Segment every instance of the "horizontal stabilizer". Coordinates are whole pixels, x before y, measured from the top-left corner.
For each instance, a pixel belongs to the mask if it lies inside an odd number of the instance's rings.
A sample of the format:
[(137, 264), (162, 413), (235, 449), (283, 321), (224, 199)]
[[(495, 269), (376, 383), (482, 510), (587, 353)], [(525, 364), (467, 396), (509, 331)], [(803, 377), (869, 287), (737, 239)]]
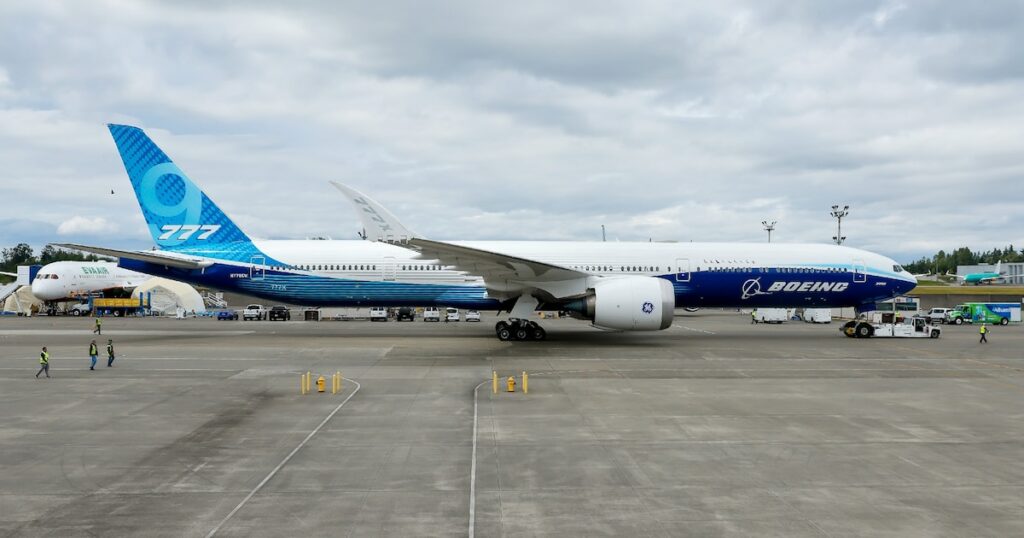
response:
[(358, 191), (346, 185), (331, 181), (330, 183), (341, 192), (355, 205), (366, 232), (366, 239), (370, 240), (396, 244), (403, 244), (412, 239), (420, 236), (406, 227), (388, 210), (372, 199)]
[(135, 251), (127, 251), (102, 247), (98, 247), (75, 244), (56, 244), (55, 246), (107, 256), (130, 259), (165, 266), (186, 269), (201, 269), (212, 265), (211, 261), (179, 255), (171, 255), (158, 251), (139, 252)]

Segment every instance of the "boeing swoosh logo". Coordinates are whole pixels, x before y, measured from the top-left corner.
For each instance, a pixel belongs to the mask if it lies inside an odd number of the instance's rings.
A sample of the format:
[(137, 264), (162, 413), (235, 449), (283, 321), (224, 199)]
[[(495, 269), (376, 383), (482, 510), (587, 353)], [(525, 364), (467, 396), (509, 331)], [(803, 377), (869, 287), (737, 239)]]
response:
[(758, 295), (768, 295), (772, 293), (768, 292), (761, 291), (760, 277), (754, 279), (750, 279), (744, 282), (741, 288), (742, 294), (740, 299), (745, 300)]

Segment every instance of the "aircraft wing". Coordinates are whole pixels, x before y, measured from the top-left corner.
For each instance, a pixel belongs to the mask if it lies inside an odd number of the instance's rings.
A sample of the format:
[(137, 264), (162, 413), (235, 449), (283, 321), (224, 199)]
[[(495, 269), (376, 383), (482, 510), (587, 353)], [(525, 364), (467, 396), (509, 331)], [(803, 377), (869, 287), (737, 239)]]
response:
[(466, 246), (414, 237), (408, 241), (408, 246), (420, 252), (424, 257), (437, 259), (446, 264), (455, 266), (460, 270), (484, 277), (485, 281), (502, 280), (506, 281), (547, 282), (568, 280), (590, 276), (586, 273), (560, 266)]
[(188, 269), (200, 269), (210, 266), (211, 262), (199, 258), (185, 257), (178, 255), (169, 255), (160, 251), (149, 251), (145, 252), (127, 251), (103, 247), (98, 247), (75, 244), (57, 244), (54, 246), (114, 257), (131, 259), (164, 266)]
[(363, 224), (366, 234), (366, 239), (370, 240), (396, 244), (402, 244), (419, 235), (407, 228), (389, 211), (371, 198), (348, 186), (337, 182), (331, 181), (330, 183), (355, 205)]
[(579, 285), (551, 285), (556, 282), (562, 284), (571, 281), (584, 283), (589, 274), (560, 266), (538, 261), (451, 243), (426, 239), (405, 226), (385, 208), (371, 198), (348, 186), (332, 181), (332, 185), (340, 191), (356, 206), (366, 230), (367, 239), (398, 245), (417, 251), (425, 258), (436, 259), (461, 271), (483, 277), (487, 288), (515, 294), (519, 290), (530, 288), (546, 289), (556, 297), (579, 292)]
[(12, 277), (16, 277), (20, 276), (16, 273), (13, 273), (0, 271), (0, 275), (10, 276)]

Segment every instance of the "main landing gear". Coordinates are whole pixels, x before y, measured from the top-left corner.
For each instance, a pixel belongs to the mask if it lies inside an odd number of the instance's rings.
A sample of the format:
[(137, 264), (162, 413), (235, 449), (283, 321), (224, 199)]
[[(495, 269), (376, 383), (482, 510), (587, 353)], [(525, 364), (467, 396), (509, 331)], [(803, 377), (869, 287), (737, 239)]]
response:
[(532, 321), (512, 318), (508, 322), (500, 321), (496, 323), (495, 328), (496, 334), (499, 340), (504, 341), (508, 341), (517, 340), (521, 341), (532, 340), (541, 341), (546, 338), (546, 331), (538, 324)]

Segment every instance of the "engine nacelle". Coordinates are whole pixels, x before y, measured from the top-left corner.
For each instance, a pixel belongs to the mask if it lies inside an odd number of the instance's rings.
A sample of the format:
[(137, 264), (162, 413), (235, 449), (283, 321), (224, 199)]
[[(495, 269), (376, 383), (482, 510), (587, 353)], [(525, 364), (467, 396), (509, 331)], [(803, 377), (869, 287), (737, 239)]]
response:
[(603, 279), (598, 281), (586, 297), (565, 306), (565, 309), (573, 311), (592, 321), (597, 326), (610, 329), (627, 330), (662, 330), (671, 326), (674, 314), (675, 300), (673, 288), (670, 282), (660, 278), (636, 276)]

